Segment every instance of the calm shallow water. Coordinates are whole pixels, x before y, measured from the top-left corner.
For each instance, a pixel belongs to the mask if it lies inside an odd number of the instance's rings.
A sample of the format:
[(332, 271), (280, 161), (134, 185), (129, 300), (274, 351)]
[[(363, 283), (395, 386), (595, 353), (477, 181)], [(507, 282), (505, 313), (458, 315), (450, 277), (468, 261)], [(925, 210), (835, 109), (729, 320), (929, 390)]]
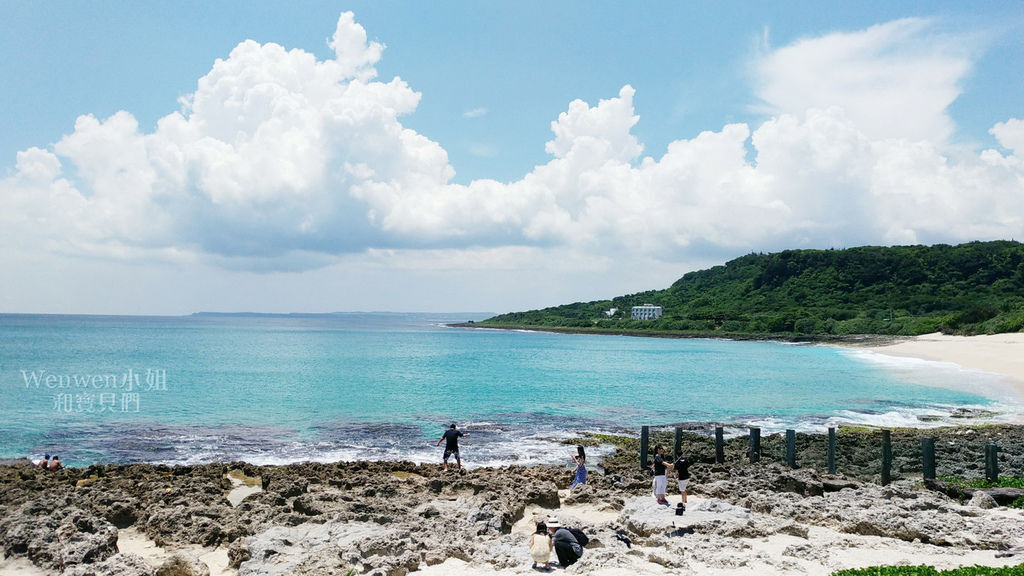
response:
[(637, 430), (641, 424), (708, 422), (812, 430), (836, 421), (901, 425), (940, 422), (957, 406), (983, 407), (1011, 418), (1020, 409), (963, 389), (985, 392), (996, 377), (926, 363), (893, 365), (838, 348), (775, 343), (616, 337), (447, 328), (442, 324), (484, 317), (464, 314), (341, 314), (303, 317), (195, 316), (190, 318), (0, 315), (0, 458), (56, 453), (72, 464), (143, 461), (177, 463), (242, 460), (258, 463), (351, 459), (437, 460), (441, 450), (433, 445), (447, 424), (454, 421), (472, 434), (464, 440), (466, 461), (478, 465), (567, 461), (569, 452), (556, 441), (586, 431)]

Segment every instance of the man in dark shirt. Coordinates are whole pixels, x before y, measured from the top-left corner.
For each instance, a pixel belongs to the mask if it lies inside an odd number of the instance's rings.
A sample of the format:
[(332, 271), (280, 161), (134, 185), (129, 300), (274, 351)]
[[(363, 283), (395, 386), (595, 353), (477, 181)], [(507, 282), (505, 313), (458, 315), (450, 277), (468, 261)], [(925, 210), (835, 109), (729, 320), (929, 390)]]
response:
[(685, 504), (687, 501), (687, 494), (686, 490), (688, 479), (690, 478), (690, 474), (688, 470), (690, 464), (686, 458), (681, 455), (677, 455), (673, 468), (677, 478), (678, 486), (681, 496), (682, 509), (685, 510)]
[(557, 556), (559, 564), (564, 567), (571, 565), (578, 561), (583, 553), (583, 548), (577, 539), (570, 530), (560, 525), (557, 519), (550, 517), (546, 523), (552, 535), (553, 546)]
[(467, 436), (470, 434), (457, 430), (456, 424), (453, 423), (447, 431), (441, 436), (436, 445), (440, 445), (441, 441), (446, 441), (446, 446), (443, 455), (444, 471), (448, 471), (448, 460), (454, 454), (457, 464), (455, 469), (461, 469), (461, 463), (458, 442), (458, 437)]
[(659, 504), (668, 504), (666, 496), (667, 487), (666, 466), (664, 458), (664, 448), (659, 445), (655, 447), (655, 455), (653, 463), (654, 479), (652, 486), (655, 498)]

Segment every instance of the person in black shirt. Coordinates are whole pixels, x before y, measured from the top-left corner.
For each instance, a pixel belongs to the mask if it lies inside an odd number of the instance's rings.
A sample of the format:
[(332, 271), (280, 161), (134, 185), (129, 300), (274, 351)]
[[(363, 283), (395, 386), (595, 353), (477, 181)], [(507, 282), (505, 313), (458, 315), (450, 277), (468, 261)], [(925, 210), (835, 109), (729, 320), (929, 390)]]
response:
[(583, 554), (584, 550), (581, 544), (573, 533), (567, 528), (562, 526), (556, 518), (549, 518), (546, 524), (552, 535), (553, 547), (559, 563), (563, 567), (567, 567), (577, 562)]
[(458, 437), (467, 436), (470, 434), (457, 430), (456, 424), (453, 423), (447, 431), (441, 436), (436, 445), (440, 445), (441, 441), (445, 441), (446, 445), (443, 455), (444, 471), (448, 471), (448, 460), (453, 454), (457, 460), (456, 469), (461, 469), (461, 463), (458, 442)]
[(666, 496), (667, 486), (666, 467), (666, 463), (664, 459), (664, 448), (659, 445), (655, 447), (655, 455), (653, 463), (654, 479), (652, 485), (654, 494), (659, 504), (668, 504)]
[(687, 483), (690, 477), (689, 468), (690, 463), (683, 455), (677, 455), (673, 468), (675, 472), (681, 497), (682, 508), (685, 510), (685, 504), (687, 501), (687, 493), (686, 491)]

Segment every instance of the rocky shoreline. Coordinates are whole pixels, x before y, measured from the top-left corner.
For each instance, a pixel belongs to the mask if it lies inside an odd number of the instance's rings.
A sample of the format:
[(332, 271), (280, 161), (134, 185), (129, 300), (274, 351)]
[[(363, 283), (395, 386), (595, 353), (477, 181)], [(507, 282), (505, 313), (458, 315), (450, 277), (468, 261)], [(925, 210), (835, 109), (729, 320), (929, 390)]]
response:
[(489, 324), (485, 322), (464, 322), (447, 324), (447, 327), (489, 330), (501, 330), (571, 334), (623, 336), (676, 339), (712, 339), (742, 341), (771, 341), (813, 344), (828, 344), (863, 347), (882, 346), (910, 340), (913, 336), (877, 334), (842, 334), (760, 333), (726, 332), (692, 332), (661, 330), (590, 328), (504, 324)]
[[(314, 575), (355, 574), (513, 574), (531, 571), (525, 543), (534, 521), (553, 514), (584, 529), (592, 539), (581, 562), (563, 571), (584, 574), (669, 574), (684, 568), (705, 573), (827, 574), (843, 568), (911, 561), (949, 567), (977, 563), (1000, 565), (1024, 563), (1024, 511), (1000, 506), (993, 495), (939, 482), (926, 487), (920, 476), (920, 437), (936, 437), (938, 476), (983, 477), (985, 444), (999, 444), (1001, 475), (1024, 477), (1024, 428), (1009, 426), (893, 431), (893, 484), (878, 486), (879, 432), (841, 428), (838, 438), (839, 476), (824, 474), (824, 435), (798, 435), (798, 470), (780, 464), (784, 441), (780, 436), (764, 437), (761, 463), (746, 462), (746, 437), (728, 440), (725, 464), (715, 464), (713, 438), (704, 431), (687, 431), (682, 449), (695, 461), (688, 513), (679, 517), (649, 496), (651, 476), (638, 468), (636, 438), (592, 438), (588, 442), (616, 442), (617, 452), (592, 469), (588, 485), (567, 493), (572, 471), (555, 466), (485, 468), (445, 473), (438, 465), (391, 462), (304, 463), (275, 467), (236, 463), (168, 467), (159, 465), (103, 465), (49, 472), (16, 462), (0, 466), (0, 540), (5, 560), (0, 573), (132, 576), (162, 574)], [(133, 554), (130, 536), (161, 554)], [(671, 428), (657, 431), (653, 441), (672, 444)], [(1015, 498), (1013, 491), (997, 495), (1005, 502)]]

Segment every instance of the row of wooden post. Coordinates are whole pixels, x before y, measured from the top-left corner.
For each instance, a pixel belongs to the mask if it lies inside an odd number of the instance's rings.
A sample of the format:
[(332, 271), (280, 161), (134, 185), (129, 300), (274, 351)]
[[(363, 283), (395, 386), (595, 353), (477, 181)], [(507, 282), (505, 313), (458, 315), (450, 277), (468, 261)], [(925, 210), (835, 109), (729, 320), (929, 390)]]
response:
[[(924, 479), (936, 479), (935, 443), (933, 437), (922, 437), (922, 470)], [(891, 471), (893, 459), (890, 430), (882, 430), (881, 485), (888, 485), (891, 481)], [(986, 479), (997, 483), (999, 474), (998, 457), (998, 445), (988, 444), (985, 451)], [(752, 426), (749, 430), (749, 441), (747, 455), (750, 462), (755, 463), (759, 461), (761, 456), (760, 429)], [(826, 459), (829, 474), (836, 474), (836, 428), (829, 427)], [(786, 464), (792, 468), (796, 468), (796, 430), (786, 430)], [(640, 462), (641, 469), (648, 469), (649, 433), (649, 426), (642, 426), (641, 433)], [(715, 462), (719, 464), (724, 463), (724, 427), (715, 427)], [(679, 454), (682, 440), (682, 428), (675, 428), (674, 456)]]

